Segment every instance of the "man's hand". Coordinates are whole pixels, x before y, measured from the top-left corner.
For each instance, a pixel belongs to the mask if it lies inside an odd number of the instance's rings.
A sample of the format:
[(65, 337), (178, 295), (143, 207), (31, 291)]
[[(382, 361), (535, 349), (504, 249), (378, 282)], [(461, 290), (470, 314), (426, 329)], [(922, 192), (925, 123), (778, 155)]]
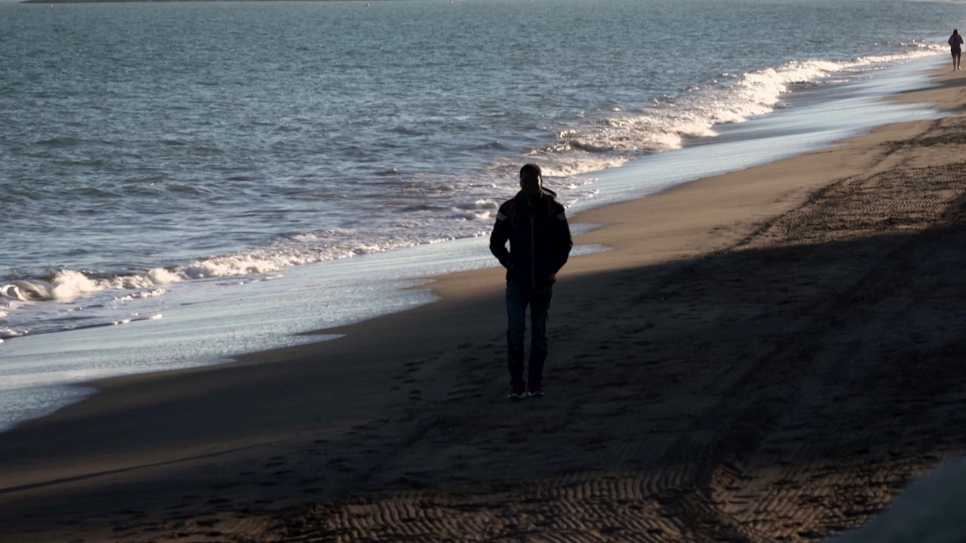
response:
[(554, 283), (556, 279), (556, 273), (549, 275), (546, 279), (537, 282), (534, 286), (534, 290), (540, 292), (544, 291)]

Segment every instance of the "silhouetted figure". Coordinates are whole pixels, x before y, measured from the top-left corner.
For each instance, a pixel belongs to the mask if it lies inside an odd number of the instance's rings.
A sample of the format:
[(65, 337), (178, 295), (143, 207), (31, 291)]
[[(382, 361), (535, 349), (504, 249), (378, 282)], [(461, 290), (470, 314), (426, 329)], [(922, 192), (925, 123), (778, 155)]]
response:
[(953, 67), (953, 71), (960, 70), (961, 48), (964, 42), (963, 37), (959, 34), (958, 29), (954, 29), (954, 30), (948, 41), (951, 48)]
[[(547, 329), (549, 310), (556, 274), (567, 261), (572, 245), (571, 235), (563, 206), (555, 201), (555, 193), (544, 188), (540, 166), (526, 163), (520, 170), (520, 190), (514, 198), (503, 203), (499, 210), (490, 240), (490, 250), (507, 270), (506, 303), (508, 318), (508, 365), (511, 381), (510, 398), (518, 399), (527, 396), (543, 396), (542, 373), (548, 352)], [(531, 345), (527, 381), (523, 379), (525, 319), (528, 305), (531, 313)]]

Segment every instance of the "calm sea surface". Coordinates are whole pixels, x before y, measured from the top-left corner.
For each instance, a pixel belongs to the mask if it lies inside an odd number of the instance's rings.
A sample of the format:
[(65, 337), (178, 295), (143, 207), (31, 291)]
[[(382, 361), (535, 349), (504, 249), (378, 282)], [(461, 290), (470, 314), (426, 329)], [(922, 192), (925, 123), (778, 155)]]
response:
[[(25, 354), (13, 346), (34, 337), (59, 337), (104, 324), (147, 323), (201, 291), (210, 299), (238, 297), (238, 285), (290, 280), (265, 298), (281, 297), (314, 281), (301, 276), (304, 265), (322, 262), (338, 271), (341, 293), (349, 292), (367, 261), (356, 256), (487, 234), (498, 204), (516, 191), (515, 172), (523, 162), (540, 162), (565, 205), (580, 205), (607, 197), (593, 172), (713, 140), (723, 128), (795, 107), (797, 98), (867, 80), (898, 65), (946, 51), (945, 38), (964, 16), (961, 4), (924, 2), (800, 0), (418, 0), (390, 2), (52, 4), (0, 4), (0, 342), (0, 390), (19, 390), (28, 406), (47, 405), (31, 387), (135, 370), (113, 361), (103, 372), (51, 369), (48, 360), (69, 351), (51, 339)], [(344, 306), (373, 304), (357, 291), (319, 302), (321, 316), (300, 328), (337, 321)], [(230, 343), (219, 354), (267, 345), (245, 342), (237, 332), (206, 343)], [(347, 319), (395, 308), (390, 297), (369, 295), (383, 305)], [(443, 257), (427, 250), (412, 252), (413, 266)], [(122, 334), (96, 339), (121, 350)], [(45, 381), (24, 377), (40, 367), (53, 376)], [(272, 302), (265, 302), (262, 319), (271, 314)], [(180, 361), (200, 353), (186, 348)]]

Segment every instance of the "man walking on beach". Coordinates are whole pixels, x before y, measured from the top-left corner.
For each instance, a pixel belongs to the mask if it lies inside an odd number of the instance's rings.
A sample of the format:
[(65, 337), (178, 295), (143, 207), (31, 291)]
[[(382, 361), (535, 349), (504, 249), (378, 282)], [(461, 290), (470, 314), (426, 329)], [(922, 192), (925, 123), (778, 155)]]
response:
[[(514, 198), (503, 203), (499, 210), (490, 240), (490, 250), (507, 270), (506, 303), (508, 318), (508, 365), (511, 381), (510, 398), (519, 399), (525, 396), (542, 396), (542, 371), (548, 353), (547, 328), (549, 309), (555, 275), (567, 261), (572, 245), (571, 235), (563, 206), (555, 201), (555, 193), (543, 187), (541, 168), (534, 164), (525, 164), (519, 172), (521, 190)], [(525, 318), (528, 305), (531, 313), (531, 345), (527, 381), (523, 380)]]
[(955, 71), (960, 69), (961, 53), (961, 47), (964, 42), (963, 37), (959, 34), (958, 29), (954, 29), (952, 34), (948, 40), (948, 44), (951, 46), (951, 50), (953, 62), (953, 70)]

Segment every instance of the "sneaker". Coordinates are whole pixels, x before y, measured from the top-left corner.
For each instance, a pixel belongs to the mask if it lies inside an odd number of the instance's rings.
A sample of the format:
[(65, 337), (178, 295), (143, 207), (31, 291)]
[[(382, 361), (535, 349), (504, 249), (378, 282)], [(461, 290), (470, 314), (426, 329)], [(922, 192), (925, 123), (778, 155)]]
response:
[(541, 386), (537, 385), (528, 385), (527, 388), (527, 396), (532, 397), (540, 397), (545, 396)]
[(508, 393), (508, 398), (513, 399), (523, 399), (526, 395), (526, 389), (523, 383), (519, 384), (511, 385), (511, 389), (509, 395)]

